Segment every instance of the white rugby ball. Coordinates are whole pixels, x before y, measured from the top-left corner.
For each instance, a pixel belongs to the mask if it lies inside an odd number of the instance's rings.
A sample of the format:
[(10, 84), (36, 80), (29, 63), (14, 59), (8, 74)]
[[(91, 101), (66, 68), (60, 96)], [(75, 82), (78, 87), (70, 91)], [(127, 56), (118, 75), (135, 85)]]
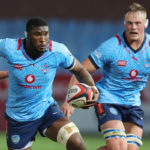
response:
[(76, 108), (80, 108), (86, 104), (86, 102), (92, 100), (93, 94), (93, 92), (91, 88), (87, 85), (83, 83), (78, 83), (74, 85), (68, 90), (66, 98), (68, 103), (72, 106)]

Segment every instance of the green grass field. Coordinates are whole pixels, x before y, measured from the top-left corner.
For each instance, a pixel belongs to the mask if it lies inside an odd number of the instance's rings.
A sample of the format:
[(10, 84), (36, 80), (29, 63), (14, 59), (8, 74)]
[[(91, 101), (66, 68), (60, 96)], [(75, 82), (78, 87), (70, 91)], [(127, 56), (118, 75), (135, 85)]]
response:
[[(38, 135), (37, 134), (35, 142), (33, 143), (32, 150), (64, 150), (66, 149), (57, 143), (49, 140), (49, 139), (41, 137), (42, 136)], [(100, 146), (104, 145), (105, 143), (102, 137), (97, 135), (87, 135), (82, 137), (84, 138), (84, 139), (87, 146), (88, 150), (95, 150)], [(7, 150), (6, 142), (6, 138), (4, 133), (0, 133), (0, 150)], [(143, 137), (143, 146), (139, 149), (142, 150), (150, 150), (150, 139), (149, 137), (145, 137), (144, 139)]]

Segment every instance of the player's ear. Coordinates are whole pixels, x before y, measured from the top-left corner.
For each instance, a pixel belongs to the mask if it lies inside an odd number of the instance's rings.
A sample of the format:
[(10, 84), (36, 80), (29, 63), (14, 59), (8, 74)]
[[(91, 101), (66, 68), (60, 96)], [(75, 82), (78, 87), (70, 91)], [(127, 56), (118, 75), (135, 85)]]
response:
[(126, 24), (124, 19), (124, 26)]
[(27, 37), (27, 32), (25, 30), (24, 35), (26, 39)]
[(148, 27), (149, 19), (146, 19), (145, 26), (146, 29)]

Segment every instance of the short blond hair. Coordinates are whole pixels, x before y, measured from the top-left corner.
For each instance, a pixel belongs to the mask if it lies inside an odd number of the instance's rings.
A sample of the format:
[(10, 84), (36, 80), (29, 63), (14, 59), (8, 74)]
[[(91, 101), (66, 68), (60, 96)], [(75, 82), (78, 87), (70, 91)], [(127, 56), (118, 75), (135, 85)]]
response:
[(132, 4), (128, 6), (125, 12), (125, 15), (130, 12), (138, 12), (139, 11), (145, 13), (147, 19), (147, 12), (146, 8), (141, 5), (141, 4), (134, 2)]

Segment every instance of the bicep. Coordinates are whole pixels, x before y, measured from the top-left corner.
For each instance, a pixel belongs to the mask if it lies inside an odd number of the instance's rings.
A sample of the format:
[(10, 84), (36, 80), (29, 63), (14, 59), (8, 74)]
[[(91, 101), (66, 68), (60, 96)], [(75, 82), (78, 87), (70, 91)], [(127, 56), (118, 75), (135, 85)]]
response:
[(82, 65), (86, 68), (88, 72), (92, 73), (96, 71), (96, 67), (94, 65), (90, 60), (91, 59), (87, 58), (82, 62)]
[(74, 63), (73, 68), (72, 66), (70, 70), (69, 68), (70, 71), (74, 73), (79, 72), (82, 68), (83, 67), (80, 63), (75, 57), (74, 59)]
[(96, 71), (96, 68), (90, 60), (89, 58), (86, 58), (82, 63), (81, 65), (80, 62), (75, 58), (74, 57), (75, 61), (75, 64), (71, 71), (71, 72), (75, 72), (73, 73), (78, 72), (82, 69), (83, 69), (83, 67), (90, 73), (92, 73)]

